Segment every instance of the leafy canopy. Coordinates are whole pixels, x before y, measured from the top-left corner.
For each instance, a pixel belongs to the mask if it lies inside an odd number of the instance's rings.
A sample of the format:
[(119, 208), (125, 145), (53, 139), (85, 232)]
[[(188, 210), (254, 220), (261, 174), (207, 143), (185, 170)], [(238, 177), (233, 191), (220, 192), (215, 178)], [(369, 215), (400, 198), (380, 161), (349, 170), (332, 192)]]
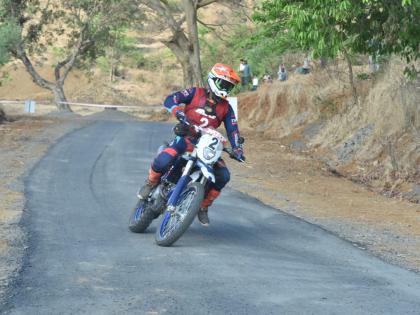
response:
[(303, 49), (312, 51), (314, 56), (324, 56), (335, 57), (340, 51), (347, 50), (359, 53), (396, 54), (401, 55), (409, 62), (419, 59), (420, 55), (419, 45), (420, 41), (420, 0), (344, 0), (340, 1), (332, 0), (265, 0), (255, 13), (255, 19), (261, 23), (268, 33), (277, 37), (291, 36), (298, 46)]
[[(82, 46), (80, 60), (94, 60), (97, 56), (105, 53), (105, 48), (112, 44), (114, 32), (120, 28), (128, 26), (139, 14), (136, 1), (130, 0), (72, 0), (64, 1), (52, 0), (48, 1), (32, 0), (0, 0), (0, 25), (8, 25), (14, 29), (14, 44), (18, 43), (27, 53), (42, 56), (50, 50), (60, 51), (60, 55), (67, 56), (72, 53), (77, 45)], [(13, 45), (8, 45), (9, 50), (13, 53)]]
[(9, 18), (6, 11), (2, 5), (0, 5), (0, 66), (8, 62), (10, 57), (10, 50), (16, 43), (19, 38), (19, 29)]

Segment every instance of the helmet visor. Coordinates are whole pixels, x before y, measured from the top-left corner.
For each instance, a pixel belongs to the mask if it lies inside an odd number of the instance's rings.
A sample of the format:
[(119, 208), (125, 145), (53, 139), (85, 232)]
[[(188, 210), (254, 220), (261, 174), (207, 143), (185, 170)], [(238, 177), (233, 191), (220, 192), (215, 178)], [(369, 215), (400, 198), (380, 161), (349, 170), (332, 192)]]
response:
[(234, 87), (235, 85), (232, 83), (228, 81), (219, 78), (215, 80), (215, 83), (218, 89), (227, 92), (225, 93), (230, 93)]

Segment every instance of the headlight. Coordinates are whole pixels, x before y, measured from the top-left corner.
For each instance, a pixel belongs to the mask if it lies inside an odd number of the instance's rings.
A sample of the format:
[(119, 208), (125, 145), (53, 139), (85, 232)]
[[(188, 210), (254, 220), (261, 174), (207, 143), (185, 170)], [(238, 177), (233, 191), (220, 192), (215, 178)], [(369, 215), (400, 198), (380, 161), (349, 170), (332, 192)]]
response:
[(214, 158), (216, 154), (216, 151), (209, 148), (210, 147), (205, 147), (203, 151), (203, 155), (205, 159), (210, 160)]

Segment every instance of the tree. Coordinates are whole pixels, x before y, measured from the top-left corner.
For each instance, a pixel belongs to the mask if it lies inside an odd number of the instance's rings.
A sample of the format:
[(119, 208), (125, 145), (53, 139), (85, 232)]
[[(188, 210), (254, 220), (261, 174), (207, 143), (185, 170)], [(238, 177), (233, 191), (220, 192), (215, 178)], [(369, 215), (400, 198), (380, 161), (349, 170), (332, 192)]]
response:
[[(402, 0), (345, 0), (341, 1), (331, 0), (305, 0), (301, 1), (285, 0), (265, 0), (256, 15), (256, 19), (260, 21), (267, 27), (282, 28), (278, 35), (283, 36), (286, 31), (287, 36), (291, 36), (301, 49), (312, 52), (315, 57), (335, 57), (341, 53), (347, 61), (349, 69), (349, 79), (354, 97), (356, 100), (356, 90), (353, 80), (353, 75), (350, 54), (355, 53), (401, 54), (409, 61), (419, 59), (420, 23), (418, 18), (420, 11), (420, 5), (418, 1)], [(277, 22), (277, 26), (272, 26)]]
[[(18, 30), (18, 39), (8, 47), (11, 55), (22, 62), (36, 84), (52, 92), (58, 108), (62, 110), (70, 110), (64, 91), (64, 83), (70, 72), (74, 67), (93, 60), (102, 53), (110, 37), (110, 32), (114, 29), (129, 23), (133, 5), (131, 0), (110, 0), (106, 1), (92, 0), (47, 1), (33, 0), (0, 0), (1, 23), (6, 20)], [(50, 50), (52, 46), (58, 49), (61, 57), (54, 65), (54, 80), (50, 81), (42, 77), (36, 69), (33, 60), (40, 62)]]
[[(140, 7), (151, 10), (150, 16), (154, 17), (153, 23), (158, 26), (160, 31), (170, 29), (170, 36), (160, 40), (172, 51), (182, 67), (184, 84), (189, 86), (198, 85), (203, 85), (201, 74), (201, 65), (200, 60), (197, 56), (198, 42), (197, 40), (194, 45), (195, 38), (194, 37), (196, 25), (194, 21), (196, 17), (197, 7), (194, 5), (193, 0), (185, 0), (173, 2), (156, 0), (145, 0), (140, 2)], [(186, 20), (186, 15), (188, 15), (188, 27), (193, 27), (187, 31), (183, 27)]]
[[(200, 5), (202, 5), (203, 1), (183, 0), (183, 6), (185, 11), (187, 24), (188, 36), (192, 47), (192, 55), (193, 57), (190, 61), (193, 70), (194, 80), (199, 86), (203, 86), (202, 72), (200, 56), (200, 49), (198, 33), (197, 18), (197, 11)], [(216, 1), (207, 1), (206, 5), (210, 3)]]
[(181, 65), (183, 73), (184, 84), (190, 86), (196, 85), (203, 86), (203, 81), (200, 54), (200, 48), (198, 26), (198, 10), (216, 2), (225, 3), (228, 5), (234, 6), (242, 1), (238, 0), (232, 0), (228, 1), (218, 0), (184, 0), (180, 1), (152, 0), (141, 0), (141, 7), (146, 6), (155, 18), (155, 24), (159, 25), (161, 30), (170, 29), (170, 36), (161, 40), (173, 53)]
[(109, 73), (109, 79), (112, 84), (116, 76), (121, 76), (121, 67), (125, 62), (127, 58), (138, 59), (141, 55), (136, 45), (136, 40), (128, 35), (128, 29), (124, 28), (118, 28), (111, 31), (107, 47), (105, 47), (103, 55), (97, 58), (96, 65), (103, 71)]
[(210, 37), (211, 41), (205, 35), (202, 42), (205, 49), (203, 49), (205, 60), (208, 66), (218, 61), (222, 55), (225, 62), (232, 64), (238, 63), (239, 59), (246, 58), (251, 67), (253, 75), (261, 76), (267, 73), (276, 73), (278, 69), (280, 60), (278, 57), (287, 51), (292, 51), (297, 48), (293, 41), (284, 36), (280, 37), (274, 36), (272, 30), (265, 29), (260, 27), (256, 27), (252, 22), (244, 23), (244, 17), (239, 25), (233, 25), (222, 39), (218, 36)]
[(404, 58), (408, 65), (404, 71), (408, 74), (416, 77), (420, 70), (416, 68), (414, 62), (420, 58), (420, 1), (416, 0), (390, 0), (386, 1), (370, 0), (362, 0), (363, 4), (364, 14), (357, 17), (356, 24), (361, 26), (357, 33), (360, 39), (356, 42), (355, 49), (359, 52), (373, 54), (388, 55), (395, 54)]
[(317, 0), (313, 1), (309, 0), (300, 1), (284, 0), (269, 0), (264, 2), (256, 18), (263, 22), (269, 22), (278, 21), (281, 28), (279, 33), (280, 37), (286, 35), (292, 37), (301, 49), (305, 51), (311, 51), (314, 57), (329, 57), (334, 58), (341, 52), (347, 61), (349, 70), (349, 80), (354, 98), (355, 102), (357, 98), (356, 89), (354, 84), (352, 66), (350, 56), (352, 44), (358, 38), (347, 31), (352, 27), (354, 17), (362, 13), (360, 6), (353, 6), (350, 0), (339, 1), (333, 0), (327, 0), (323, 1)]

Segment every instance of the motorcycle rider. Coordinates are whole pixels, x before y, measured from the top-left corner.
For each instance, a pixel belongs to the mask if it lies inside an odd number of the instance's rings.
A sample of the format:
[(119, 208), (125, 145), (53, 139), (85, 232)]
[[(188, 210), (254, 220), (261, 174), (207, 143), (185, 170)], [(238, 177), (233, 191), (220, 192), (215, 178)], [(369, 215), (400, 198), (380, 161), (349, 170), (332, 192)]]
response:
[[(179, 155), (184, 153), (193, 151), (194, 145), (198, 139), (192, 134), (189, 126), (181, 123), (184, 119), (188, 120), (191, 124), (217, 129), (223, 121), (225, 126), (228, 138), (237, 159), (244, 159), (242, 146), (239, 140), (240, 136), (236, 118), (233, 110), (226, 98), (232, 90), (240, 81), (240, 78), (230, 66), (218, 63), (213, 66), (208, 74), (208, 88), (193, 87), (171, 94), (164, 100), (164, 105), (167, 110), (178, 118), (181, 122), (174, 127), (174, 131), (177, 136), (168, 147), (156, 156), (149, 170), (149, 175), (143, 187), (139, 191), (137, 196), (141, 199), (146, 199), (152, 190), (159, 182), (161, 175), (167, 172)], [(221, 191), (230, 179), (230, 174), (223, 160), (219, 159), (214, 166), (216, 182), (210, 184), (204, 199), (201, 204), (198, 214), (198, 219), (203, 226), (209, 225), (208, 208), (219, 195)]]

